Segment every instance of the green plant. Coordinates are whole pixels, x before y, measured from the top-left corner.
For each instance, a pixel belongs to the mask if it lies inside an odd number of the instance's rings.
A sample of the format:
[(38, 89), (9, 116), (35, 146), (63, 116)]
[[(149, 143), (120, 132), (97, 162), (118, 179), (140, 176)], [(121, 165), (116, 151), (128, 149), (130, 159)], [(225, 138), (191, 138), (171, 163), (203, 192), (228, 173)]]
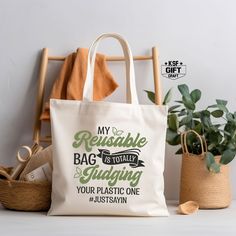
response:
[[(182, 97), (181, 100), (177, 100), (174, 105), (169, 108), (168, 115), (168, 126), (166, 138), (167, 143), (171, 145), (178, 145), (181, 143), (180, 136), (182, 132), (189, 130), (194, 130), (205, 138), (207, 146), (207, 149), (205, 155), (206, 164), (209, 171), (218, 172), (220, 171), (220, 165), (225, 165), (232, 161), (236, 154), (236, 112), (230, 112), (227, 106), (227, 101), (216, 99), (216, 103), (207, 107), (202, 110), (197, 110), (196, 105), (201, 98), (201, 92), (198, 88), (190, 92), (188, 86), (185, 84), (180, 84), (178, 89)], [(201, 154), (201, 147), (200, 142), (194, 134), (188, 134), (187, 139), (187, 145), (190, 152), (197, 155)], [(169, 90), (164, 99), (163, 104), (169, 103), (171, 99), (171, 90)], [(149, 99), (154, 103), (155, 94), (150, 91), (146, 91)], [(214, 157), (219, 155), (221, 156), (219, 164), (216, 162)], [(182, 149), (181, 147), (175, 154), (182, 154)]]

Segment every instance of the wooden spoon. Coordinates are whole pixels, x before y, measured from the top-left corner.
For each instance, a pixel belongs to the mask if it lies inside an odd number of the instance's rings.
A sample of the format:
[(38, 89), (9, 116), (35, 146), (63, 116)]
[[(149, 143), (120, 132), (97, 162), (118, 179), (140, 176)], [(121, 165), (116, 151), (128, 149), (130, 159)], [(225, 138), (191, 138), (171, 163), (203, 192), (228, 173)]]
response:
[(197, 202), (193, 201), (188, 201), (184, 203), (179, 205), (178, 212), (180, 214), (188, 215), (196, 212), (196, 210), (197, 212), (199, 208), (199, 204)]

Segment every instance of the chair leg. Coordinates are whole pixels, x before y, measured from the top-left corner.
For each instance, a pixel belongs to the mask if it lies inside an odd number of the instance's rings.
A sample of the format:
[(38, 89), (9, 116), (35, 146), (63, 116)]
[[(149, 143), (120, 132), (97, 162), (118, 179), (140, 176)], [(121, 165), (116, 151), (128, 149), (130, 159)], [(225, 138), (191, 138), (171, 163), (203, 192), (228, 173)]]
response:
[(161, 85), (160, 80), (160, 70), (158, 56), (158, 51), (156, 47), (153, 47), (152, 50), (153, 69), (154, 82), (155, 94), (155, 102), (157, 105), (161, 105), (162, 103)]
[(42, 57), (41, 61), (39, 77), (38, 92), (36, 104), (36, 112), (34, 128), (33, 137), (33, 141), (37, 143), (39, 143), (41, 128), (41, 122), (40, 117), (42, 112), (43, 106), (44, 97), (45, 85), (45, 81), (47, 69), (48, 61), (48, 49), (46, 48), (45, 47), (42, 51)]

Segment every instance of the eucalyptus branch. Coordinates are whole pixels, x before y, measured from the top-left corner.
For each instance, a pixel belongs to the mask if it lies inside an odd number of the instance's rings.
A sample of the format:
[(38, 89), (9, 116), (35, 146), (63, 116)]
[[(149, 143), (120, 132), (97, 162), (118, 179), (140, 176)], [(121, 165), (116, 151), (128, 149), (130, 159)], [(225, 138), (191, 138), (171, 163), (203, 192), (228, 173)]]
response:
[[(236, 112), (230, 112), (227, 107), (227, 101), (223, 100), (217, 99), (215, 104), (207, 106), (204, 110), (196, 111), (196, 104), (201, 98), (201, 91), (197, 89), (190, 91), (188, 86), (184, 84), (177, 86), (181, 96), (181, 99), (174, 100), (175, 105), (169, 107), (168, 122), (168, 126), (166, 140), (168, 144), (178, 146), (181, 142), (180, 136), (184, 129), (186, 131), (191, 129), (194, 130), (205, 138), (208, 148), (206, 157), (207, 168), (212, 171), (219, 172), (219, 166), (223, 164), (227, 164), (233, 160), (236, 154)], [(201, 147), (198, 139), (193, 135), (188, 135), (187, 142), (188, 149), (194, 154), (198, 155), (201, 151)], [(165, 105), (171, 102), (172, 93), (170, 89), (165, 96), (163, 104)], [(155, 93), (150, 91), (146, 91), (149, 99), (154, 103)], [(220, 154), (221, 158), (219, 164), (214, 162), (212, 156), (215, 156)], [(182, 154), (182, 149), (181, 147), (175, 154)]]

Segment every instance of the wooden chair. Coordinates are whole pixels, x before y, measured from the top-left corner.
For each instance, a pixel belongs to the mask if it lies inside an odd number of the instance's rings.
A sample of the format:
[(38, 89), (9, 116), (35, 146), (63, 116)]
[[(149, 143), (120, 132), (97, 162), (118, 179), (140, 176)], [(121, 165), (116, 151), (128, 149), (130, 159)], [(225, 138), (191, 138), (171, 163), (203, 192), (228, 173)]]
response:
[[(43, 137), (41, 134), (42, 122), (44, 122), (40, 120), (40, 116), (43, 110), (43, 105), (45, 93), (45, 84), (46, 78), (47, 68), (49, 61), (64, 61), (66, 57), (60, 56), (50, 56), (48, 53), (48, 48), (44, 48), (42, 51), (42, 56), (40, 68), (39, 78), (38, 91), (36, 105), (36, 113), (33, 134), (33, 141), (37, 143), (45, 142), (50, 143), (51, 141), (51, 137), (45, 136), (47, 137)], [(153, 69), (154, 83), (155, 92), (156, 96), (155, 98), (155, 102), (157, 105), (161, 105), (161, 88), (160, 81), (159, 70), (158, 51), (156, 47), (152, 47), (152, 54), (149, 56), (134, 56), (133, 60), (152, 60)], [(124, 57), (114, 56), (107, 56), (106, 59), (108, 61), (124, 61)]]

